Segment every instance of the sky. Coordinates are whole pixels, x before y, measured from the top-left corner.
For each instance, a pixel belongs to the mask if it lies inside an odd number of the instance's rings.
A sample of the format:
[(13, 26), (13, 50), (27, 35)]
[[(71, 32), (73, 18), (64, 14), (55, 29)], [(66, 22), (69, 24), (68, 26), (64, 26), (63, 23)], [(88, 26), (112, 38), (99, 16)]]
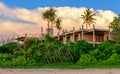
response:
[(100, 1), (96, 0), (0, 0), (0, 2), (2, 2), (11, 7), (21, 7), (29, 9), (33, 9), (39, 7), (62, 7), (66, 6), (75, 7), (81, 7), (94, 8), (96, 11), (96, 9), (111, 10), (114, 12), (119, 14), (120, 12), (120, 7), (119, 9), (120, 5), (120, 0), (110, 0), (112, 1), (108, 0), (98, 0)]
[[(118, 16), (116, 15), (120, 13), (120, 1), (118, 0), (111, 1), (109, 0), (99, 0), (101, 1), (95, 0), (0, 0), (0, 37), (4, 37), (3, 38), (10, 36), (11, 37), (19, 35), (24, 35), (25, 33), (29, 34), (27, 35), (40, 36), (41, 27), (43, 27), (44, 33), (45, 33), (47, 27), (47, 23), (42, 17), (42, 13), (50, 7), (54, 7), (57, 11), (56, 13), (58, 17), (60, 17), (62, 20), (62, 29), (65, 29), (70, 30), (74, 27), (77, 29), (81, 28), (81, 26), (83, 22), (83, 20), (79, 18), (84, 12), (87, 8), (90, 8), (96, 15), (97, 16), (93, 17), (97, 19), (95, 28), (109, 29), (108, 28), (109, 23), (113, 20), (113, 17)], [(55, 34), (57, 34), (57, 31), (55, 27), (54, 29)], [(92, 27), (91, 25), (90, 28)]]

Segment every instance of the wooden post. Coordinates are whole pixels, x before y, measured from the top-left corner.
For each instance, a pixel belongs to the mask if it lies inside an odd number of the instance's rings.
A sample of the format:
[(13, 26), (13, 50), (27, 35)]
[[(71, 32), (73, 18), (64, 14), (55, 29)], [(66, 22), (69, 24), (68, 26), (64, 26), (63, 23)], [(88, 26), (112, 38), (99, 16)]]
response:
[(84, 30), (83, 25), (82, 26), (82, 41), (84, 38), (83, 39), (84, 36), (84, 32), (83, 34)]
[(93, 24), (93, 47), (95, 47), (95, 26)]

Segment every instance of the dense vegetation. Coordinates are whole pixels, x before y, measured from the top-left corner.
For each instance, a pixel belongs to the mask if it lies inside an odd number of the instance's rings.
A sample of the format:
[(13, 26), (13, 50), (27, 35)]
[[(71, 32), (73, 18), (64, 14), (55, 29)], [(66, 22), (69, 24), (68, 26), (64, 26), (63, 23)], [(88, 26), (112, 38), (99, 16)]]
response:
[[(52, 38), (47, 35), (44, 42), (42, 42), (34, 38), (26, 39), (25, 38), (25, 43), (21, 45), (17, 43), (13, 42), (8, 43), (1, 46), (0, 47), (0, 66), (3, 67), (30, 67), (39, 66), (37, 67), (47, 66), (53, 64), (59, 64), (63, 65), (65, 64), (70, 64), (78, 66), (94, 66), (92, 67), (101, 66), (120, 66), (120, 45), (118, 42), (106, 41), (100, 45), (98, 45), (95, 47), (92, 46), (92, 44), (90, 44), (83, 40), (81, 40), (75, 43), (70, 41), (68, 41), (64, 44), (59, 41), (56, 39)], [(69, 66), (71, 65), (67, 65)]]

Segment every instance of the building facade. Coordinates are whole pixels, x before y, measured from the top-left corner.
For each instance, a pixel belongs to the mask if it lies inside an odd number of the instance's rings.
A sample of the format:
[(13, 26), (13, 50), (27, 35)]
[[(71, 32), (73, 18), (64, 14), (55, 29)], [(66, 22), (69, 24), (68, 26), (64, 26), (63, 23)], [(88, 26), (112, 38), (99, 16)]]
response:
[(86, 40), (88, 42), (93, 44), (93, 46), (96, 44), (100, 44), (105, 41), (108, 40), (115, 40), (114, 36), (115, 37), (114, 35), (110, 33), (109, 29), (98, 29), (93, 26), (93, 28), (91, 29), (83, 29), (83, 26), (82, 29), (76, 30), (73, 28), (73, 30), (69, 31), (63, 31), (63, 33), (59, 34), (56, 36), (54, 37), (56, 38), (62, 42), (64, 43), (68, 40), (75, 42), (77, 42), (79, 40)]

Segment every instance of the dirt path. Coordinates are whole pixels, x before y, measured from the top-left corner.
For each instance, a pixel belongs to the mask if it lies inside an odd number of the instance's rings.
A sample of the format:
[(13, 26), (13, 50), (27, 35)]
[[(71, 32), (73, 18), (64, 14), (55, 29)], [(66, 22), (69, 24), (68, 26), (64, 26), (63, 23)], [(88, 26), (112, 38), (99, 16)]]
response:
[(120, 74), (120, 69), (78, 69), (74, 70), (66, 69), (0, 69), (0, 74)]

